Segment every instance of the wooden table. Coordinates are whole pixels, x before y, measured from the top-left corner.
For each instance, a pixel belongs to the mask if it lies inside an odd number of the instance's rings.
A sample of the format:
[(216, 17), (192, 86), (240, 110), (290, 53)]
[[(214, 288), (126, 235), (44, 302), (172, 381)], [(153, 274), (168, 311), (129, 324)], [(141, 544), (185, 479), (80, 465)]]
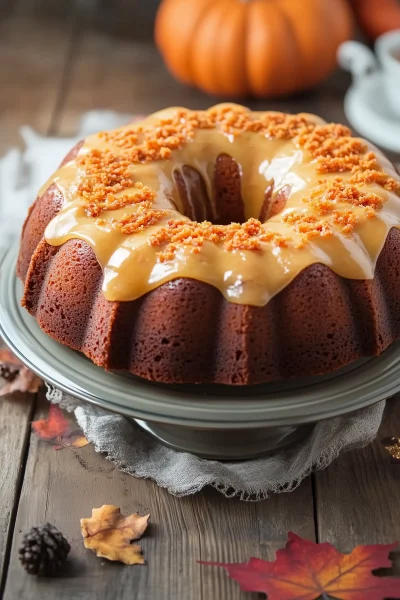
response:
[[(82, 449), (57, 451), (31, 434), (30, 421), (46, 416), (48, 408), (42, 395), (0, 399), (0, 596), (7, 600), (73, 600), (95, 598), (114, 600), (233, 600), (258, 597), (240, 591), (238, 586), (227, 578), (223, 570), (198, 565), (196, 560), (243, 561), (252, 556), (273, 560), (277, 549), (284, 545), (289, 529), (309, 539), (334, 543), (341, 551), (349, 551), (357, 544), (390, 542), (400, 539), (400, 465), (392, 465), (379, 440), (384, 436), (400, 435), (400, 400), (390, 400), (383, 425), (376, 441), (367, 448), (343, 454), (327, 470), (310, 475), (293, 493), (279, 495), (258, 503), (245, 503), (234, 499), (228, 500), (212, 489), (188, 498), (176, 498), (150, 481), (135, 479), (120, 472), (90, 445)], [(171, 105), (207, 107), (211, 98), (177, 84), (166, 72), (155, 50), (150, 44), (124, 41), (86, 29), (76, 12), (64, 15), (62, 21), (48, 23), (25, 18), (18, 9), (5, 12), (0, 25), (0, 152), (19, 143), (18, 127), (26, 122), (43, 134), (73, 135), (81, 114), (92, 108), (107, 108), (125, 112), (146, 113)], [(91, 515), (91, 509), (108, 503), (120, 506), (123, 513), (151, 512), (151, 525), (142, 542), (148, 566), (127, 567), (101, 560), (84, 548), (80, 536), (79, 519)], [(27, 576), (18, 563), (17, 550), (23, 531), (47, 521), (59, 527), (72, 542), (72, 557), (64, 577), (42, 580)], [(342, 108), (343, 93), (349, 82), (347, 75), (340, 73), (314, 92), (281, 102), (250, 102), (252, 108), (315, 112), (329, 120), (345, 121)]]

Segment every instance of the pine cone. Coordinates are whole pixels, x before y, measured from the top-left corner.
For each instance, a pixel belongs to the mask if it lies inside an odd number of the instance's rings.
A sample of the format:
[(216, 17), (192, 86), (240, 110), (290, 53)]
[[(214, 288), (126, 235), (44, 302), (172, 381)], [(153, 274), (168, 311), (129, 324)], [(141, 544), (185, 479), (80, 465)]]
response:
[(9, 382), (12, 382), (17, 376), (19, 372), (19, 369), (13, 369), (5, 363), (1, 363), (3, 364), (0, 364), (0, 377), (4, 379)]
[(70, 545), (61, 532), (55, 527), (47, 523), (40, 527), (33, 527), (29, 532), (24, 535), (21, 546), (19, 550), (19, 558), (22, 565), (29, 574), (45, 576), (53, 574), (61, 569), (67, 558), (70, 549)]

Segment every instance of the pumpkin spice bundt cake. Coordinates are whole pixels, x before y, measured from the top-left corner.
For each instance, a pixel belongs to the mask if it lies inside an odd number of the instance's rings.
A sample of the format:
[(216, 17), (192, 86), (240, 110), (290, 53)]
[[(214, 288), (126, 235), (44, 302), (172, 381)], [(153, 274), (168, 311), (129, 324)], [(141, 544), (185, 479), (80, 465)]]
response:
[(360, 358), (378, 355), (400, 336), (400, 178), (382, 154), (339, 124), (329, 124), (310, 114), (289, 115), (273, 112), (254, 113), (239, 105), (222, 104), (203, 112), (171, 107), (138, 123), (90, 136), (72, 150), (56, 173), (41, 191), (23, 227), (17, 274), (26, 283), (22, 303), (48, 335), (89, 357), (94, 363), (110, 370), (125, 370), (146, 379), (168, 383), (253, 384), (300, 376), (329, 373)]

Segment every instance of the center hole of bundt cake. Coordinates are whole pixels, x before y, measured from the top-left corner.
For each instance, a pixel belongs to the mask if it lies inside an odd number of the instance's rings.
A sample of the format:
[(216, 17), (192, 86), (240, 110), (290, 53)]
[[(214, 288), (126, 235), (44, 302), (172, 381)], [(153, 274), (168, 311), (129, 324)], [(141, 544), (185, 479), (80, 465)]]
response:
[[(241, 182), (240, 167), (233, 158), (225, 154), (220, 154), (215, 163), (213, 177), (211, 184), (212, 194), (211, 199), (203, 176), (193, 166), (185, 165), (180, 169), (174, 171), (174, 178), (181, 204), (178, 208), (183, 215), (194, 221), (209, 221), (215, 224), (227, 225), (233, 222), (242, 223), (246, 221), (245, 208), (241, 192)], [(290, 192), (290, 186), (285, 186), (274, 195), (273, 181), (267, 185), (260, 213), (249, 216), (264, 222), (282, 210), (285, 205)]]

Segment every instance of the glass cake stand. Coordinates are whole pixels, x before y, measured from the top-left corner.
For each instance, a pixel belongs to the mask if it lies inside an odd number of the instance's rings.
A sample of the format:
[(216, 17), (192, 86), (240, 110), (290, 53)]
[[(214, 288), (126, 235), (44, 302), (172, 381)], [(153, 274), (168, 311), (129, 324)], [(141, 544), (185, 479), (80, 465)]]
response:
[(162, 442), (178, 450), (191, 452), (203, 457), (224, 460), (249, 459), (303, 439), (318, 421), (349, 413), (390, 396), (400, 390), (400, 343), (395, 343), (379, 357), (360, 361), (329, 376), (302, 379), (294, 381), (253, 386), (195, 385), (167, 385), (152, 383), (125, 373), (107, 372), (93, 364), (81, 354), (58, 343), (42, 332), (36, 322), (20, 304), (22, 286), (15, 273), (17, 248), (11, 248), (3, 258), (0, 267), (0, 334), (11, 349), (29, 368), (47, 382), (84, 402), (92, 403), (104, 409), (133, 418), (143, 428)]

